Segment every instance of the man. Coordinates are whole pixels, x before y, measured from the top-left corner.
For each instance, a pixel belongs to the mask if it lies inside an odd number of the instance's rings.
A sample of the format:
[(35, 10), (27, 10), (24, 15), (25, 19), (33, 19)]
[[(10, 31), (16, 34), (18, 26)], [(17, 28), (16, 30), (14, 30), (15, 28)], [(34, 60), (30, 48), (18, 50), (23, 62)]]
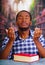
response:
[(37, 54), (41, 57), (45, 57), (45, 51), (44, 53), (45, 49), (45, 45), (44, 41), (45, 41), (42, 35), (41, 36), (42, 32), (40, 28), (35, 28), (34, 34), (33, 32), (30, 28), (31, 24), (32, 26), (31, 18), (32, 20), (31, 16), (32, 15), (28, 12), (24, 10), (22, 11), (21, 11), (17, 14), (16, 19), (16, 23), (18, 27), (18, 35), (16, 36), (15, 32), (14, 34), (14, 29), (12, 27), (8, 29), (8, 34), (7, 32), (8, 37), (6, 37), (6, 39), (4, 41), (2, 46), (3, 50), (1, 54), (1, 59), (8, 59), (6, 58), (11, 59), (13, 59), (13, 54), (23, 53), (30, 54)]

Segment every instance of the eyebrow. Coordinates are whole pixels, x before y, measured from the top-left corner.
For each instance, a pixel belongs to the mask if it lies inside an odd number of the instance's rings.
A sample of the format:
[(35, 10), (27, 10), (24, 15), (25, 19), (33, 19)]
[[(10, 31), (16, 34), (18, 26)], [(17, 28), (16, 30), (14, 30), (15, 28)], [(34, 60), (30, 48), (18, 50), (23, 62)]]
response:
[[(21, 14), (17, 15), (22, 17), (22, 15)], [(27, 18), (29, 15), (26, 15)]]

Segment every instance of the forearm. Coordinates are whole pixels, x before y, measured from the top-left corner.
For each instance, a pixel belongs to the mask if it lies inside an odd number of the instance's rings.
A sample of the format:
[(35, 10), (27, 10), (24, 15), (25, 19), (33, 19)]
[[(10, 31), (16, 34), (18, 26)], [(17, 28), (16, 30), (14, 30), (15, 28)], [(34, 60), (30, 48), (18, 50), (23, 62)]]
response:
[(1, 54), (1, 58), (0, 59), (7, 59), (11, 49), (13, 44), (13, 41), (9, 41), (6, 46), (4, 50), (3, 50)]
[(43, 48), (43, 47), (39, 41), (40, 40), (34, 40), (34, 41), (39, 52), (40, 56), (45, 58), (45, 48)]

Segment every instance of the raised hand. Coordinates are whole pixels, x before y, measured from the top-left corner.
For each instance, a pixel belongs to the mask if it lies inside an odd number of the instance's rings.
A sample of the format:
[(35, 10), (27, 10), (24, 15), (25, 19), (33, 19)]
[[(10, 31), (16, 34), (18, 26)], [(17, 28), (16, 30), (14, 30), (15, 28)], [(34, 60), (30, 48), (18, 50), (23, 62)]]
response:
[(39, 28), (35, 28), (34, 35), (33, 39), (34, 37), (34, 39), (38, 39), (42, 33), (42, 30)]
[(15, 34), (14, 29), (15, 28), (11, 27), (7, 30), (6, 29), (7, 35), (8, 36), (10, 41), (14, 41), (16, 37)]

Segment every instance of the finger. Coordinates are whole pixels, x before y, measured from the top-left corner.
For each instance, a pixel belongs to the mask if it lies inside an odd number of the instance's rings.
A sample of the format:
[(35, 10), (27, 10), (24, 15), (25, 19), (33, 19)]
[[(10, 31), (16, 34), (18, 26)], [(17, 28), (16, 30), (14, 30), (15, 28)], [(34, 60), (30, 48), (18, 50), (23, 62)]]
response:
[(14, 28), (12, 27), (10, 27), (9, 30), (14, 30)]
[(41, 29), (36, 27), (35, 30), (36, 31), (40, 30), (38, 31), (42, 30)]
[(8, 35), (8, 29), (5, 29), (5, 30)]

